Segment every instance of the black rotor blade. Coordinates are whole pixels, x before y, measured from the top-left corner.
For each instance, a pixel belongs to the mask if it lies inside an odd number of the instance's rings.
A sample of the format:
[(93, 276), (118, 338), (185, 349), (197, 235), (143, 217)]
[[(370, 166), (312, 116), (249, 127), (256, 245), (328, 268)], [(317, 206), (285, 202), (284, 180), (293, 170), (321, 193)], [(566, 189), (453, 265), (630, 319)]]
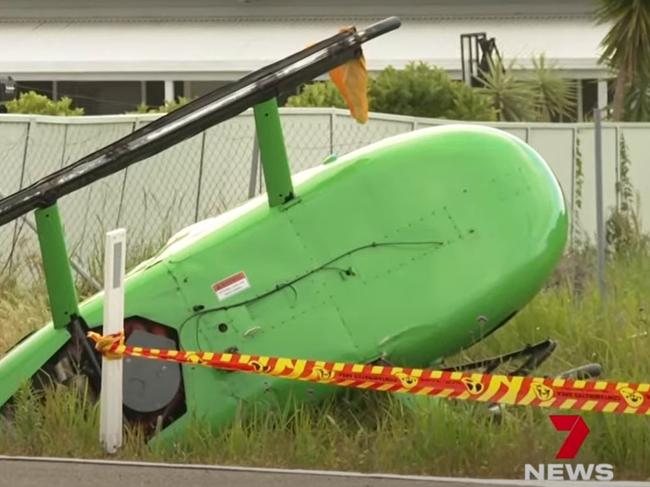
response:
[(211, 92), (160, 118), (144, 127), (13, 194), (0, 201), (0, 226), (9, 222), (36, 208), (49, 206), (59, 198), (142, 160), (150, 157), (212, 126), (235, 116), (253, 105), (277, 96), (306, 82), (361, 54), (361, 44), (399, 27), (401, 21), (396, 17), (389, 17), (362, 30), (348, 29), (290, 56), (252, 73), (233, 83)]

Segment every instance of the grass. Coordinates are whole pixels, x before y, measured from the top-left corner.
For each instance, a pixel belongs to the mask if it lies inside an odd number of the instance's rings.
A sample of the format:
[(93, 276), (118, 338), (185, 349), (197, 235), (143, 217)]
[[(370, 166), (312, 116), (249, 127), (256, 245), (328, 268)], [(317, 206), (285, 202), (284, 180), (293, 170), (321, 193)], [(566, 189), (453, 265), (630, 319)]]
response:
[[(209, 463), (440, 475), (522, 478), (524, 464), (552, 463), (565, 434), (556, 432), (548, 419), (549, 411), (521, 408), (506, 408), (498, 421), (483, 405), (348, 391), (334, 401), (317, 406), (299, 406), (238, 420), (226, 430), (213, 434), (198, 420), (178, 445), (150, 448), (138, 429), (127, 429), (125, 446), (116, 457), (153, 461)], [(587, 254), (569, 257), (547, 286), (510, 324), (453, 360), (472, 359), (505, 352), (551, 336), (560, 347), (538, 373), (551, 374), (588, 362), (601, 362), (606, 379), (650, 382), (650, 361), (647, 357), (650, 341), (650, 257), (644, 254), (611, 259), (607, 273), (608, 299), (602, 303), (589, 264), (591, 257)], [(81, 391), (60, 388), (37, 394), (24, 388), (16, 399), (13, 419), (0, 420), (0, 454), (104, 457), (97, 441), (98, 413), (96, 405)], [(644, 417), (591, 414), (583, 415), (591, 431), (575, 462), (581, 463), (609, 463), (614, 465), (616, 479), (650, 479), (650, 419)], [(8, 286), (0, 295), (0, 349), (4, 350), (25, 332), (40, 325), (48, 316), (43, 290), (20, 291)]]

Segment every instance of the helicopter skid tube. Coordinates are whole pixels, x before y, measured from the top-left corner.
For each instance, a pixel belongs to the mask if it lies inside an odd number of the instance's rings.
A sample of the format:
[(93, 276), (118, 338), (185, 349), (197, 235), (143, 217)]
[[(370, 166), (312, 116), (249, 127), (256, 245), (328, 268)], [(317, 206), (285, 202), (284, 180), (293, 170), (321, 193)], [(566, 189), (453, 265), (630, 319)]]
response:
[(0, 405), (4, 405), (15, 393), (18, 389), (35, 375), (71, 338), (71, 334), (66, 328), (56, 329), (51, 323), (29, 335), (10, 350), (0, 360), (0, 376), (2, 380), (0, 384)]

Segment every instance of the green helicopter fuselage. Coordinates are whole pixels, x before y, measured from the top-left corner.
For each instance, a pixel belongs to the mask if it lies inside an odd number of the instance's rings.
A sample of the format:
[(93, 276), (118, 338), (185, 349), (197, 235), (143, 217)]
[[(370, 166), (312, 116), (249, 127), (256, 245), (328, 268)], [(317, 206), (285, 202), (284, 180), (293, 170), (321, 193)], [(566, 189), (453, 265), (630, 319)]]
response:
[[(87, 329), (99, 329), (103, 320), (103, 294), (97, 294), (79, 305), (57, 203), (64, 196), (148, 158), (252, 107), (267, 192), (235, 209), (189, 227), (173, 237), (159, 253), (130, 271), (125, 284), (125, 331), (128, 343), (142, 346), (361, 363), (385, 363), (410, 367), (431, 365), (475, 343), (505, 323), (539, 291), (562, 255), (567, 237), (568, 218), (561, 190), (546, 162), (519, 138), (495, 129), (468, 125), (454, 125), (420, 130), (384, 140), (291, 177), (275, 97), (362, 55), (361, 44), (399, 27), (400, 20), (392, 16), (363, 29), (347, 29), (201, 97), (93, 153), (0, 200), (0, 226), (34, 211), (53, 322), (28, 336), (0, 359), (0, 407), (6, 404), (26, 380), (42, 376), (65, 383), (82, 370), (96, 391), (100, 385), (100, 360), (85, 337)], [(128, 418), (159, 430), (158, 439), (172, 438), (183, 432), (192, 418), (202, 418), (217, 428), (228, 423), (239, 410), (285, 404), (290, 400), (317, 401), (336, 393), (336, 387), (131, 358), (124, 359), (124, 404)]]
[[(563, 252), (567, 234), (567, 216), (560, 187), (545, 162), (534, 150), (515, 137), (498, 130), (472, 126), (455, 125), (422, 130), (389, 139), (293, 177), (296, 197), (281, 206), (269, 207), (263, 195), (230, 212), (196, 224), (180, 232), (156, 256), (138, 266), (127, 278), (125, 316), (142, 318), (175, 330), (181, 349), (220, 352), (230, 350), (241, 353), (353, 362), (383, 361), (404, 366), (427, 366), (475, 343), (505, 322), (539, 291)], [(182, 377), (187, 414), (209, 417), (216, 426), (231, 420), (240, 403), (281, 402), (291, 397), (312, 401), (334, 393), (336, 388), (211, 370), (198, 366), (183, 366)], [(81, 314), (91, 329), (102, 324), (102, 300), (99, 294), (80, 306)], [(182, 427), (183, 417), (163, 431), (163, 435)]]

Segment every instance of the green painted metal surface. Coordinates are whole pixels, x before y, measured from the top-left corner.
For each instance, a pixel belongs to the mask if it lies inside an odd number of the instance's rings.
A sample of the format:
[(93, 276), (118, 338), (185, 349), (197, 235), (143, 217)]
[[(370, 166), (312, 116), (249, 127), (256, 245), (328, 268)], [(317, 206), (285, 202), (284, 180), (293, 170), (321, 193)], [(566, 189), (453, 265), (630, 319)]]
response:
[(286, 203), (294, 197), (289, 164), (286, 151), (281, 123), (278, 111), (277, 100), (274, 98), (254, 106), (254, 114), (256, 129), (269, 205), (273, 207)]
[[(160, 253), (131, 272), (126, 283), (126, 316), (140, 316), (176, 329), (182, 349), (225, 351), (342, 361), (370, 362), (381, 358), (397, 365), (427, 366), (483, 338), (520, 309), (540, 290), (563, 252), (567, 236), (567, 214), (559, 184), (542, 158), (521, 140), (498, 130), (473, 126), (455, 125), (423, 130), (388, 139), (294, 177), (296, 199), (293, 205), (269, 207), (263, 195), (240, 208), (182, 230)], [(183, 377), (188, 413), (161, 432), (162, 440), (180, 433), (192, 415), (210, 418), (215, 427), (228, 423), (241, 403), (246, 407), (280, 404), (290, 397), (313, 402), (338, 391), (334, 388), (184, 366)], [(92, 327), (101, 324), (101, 296), (96, 296), (81, 306), (81, 314)], [(218, 296), (214, 286), (244, 272), (249, 287), (241, 286), (234, 294)]]
[(76, 292), (67, 253), (63, 229), (57, 204), (34, 211), (46, 283), (52, 318), (52, 322), (27, 337), (8, 352), (0, 361), (0, 407), (25, 383), (71, 338), (67, 328), (73, 316), (79, 316), (79, 311)]
[(0, 361), (0, 405), (5, 404), (15, 393), (23, 385), (70, 339), (70, 335), (66, 329), (56, 328), (50, 323), (27, 337), (7, 353)]
[(77, 296), (66, 247), (64, 234), (57, 203), (35, 211), (35, 216), (47, 290), (54, 327), (60, 329), (67, 327), (73, 316), (79, 316)]

